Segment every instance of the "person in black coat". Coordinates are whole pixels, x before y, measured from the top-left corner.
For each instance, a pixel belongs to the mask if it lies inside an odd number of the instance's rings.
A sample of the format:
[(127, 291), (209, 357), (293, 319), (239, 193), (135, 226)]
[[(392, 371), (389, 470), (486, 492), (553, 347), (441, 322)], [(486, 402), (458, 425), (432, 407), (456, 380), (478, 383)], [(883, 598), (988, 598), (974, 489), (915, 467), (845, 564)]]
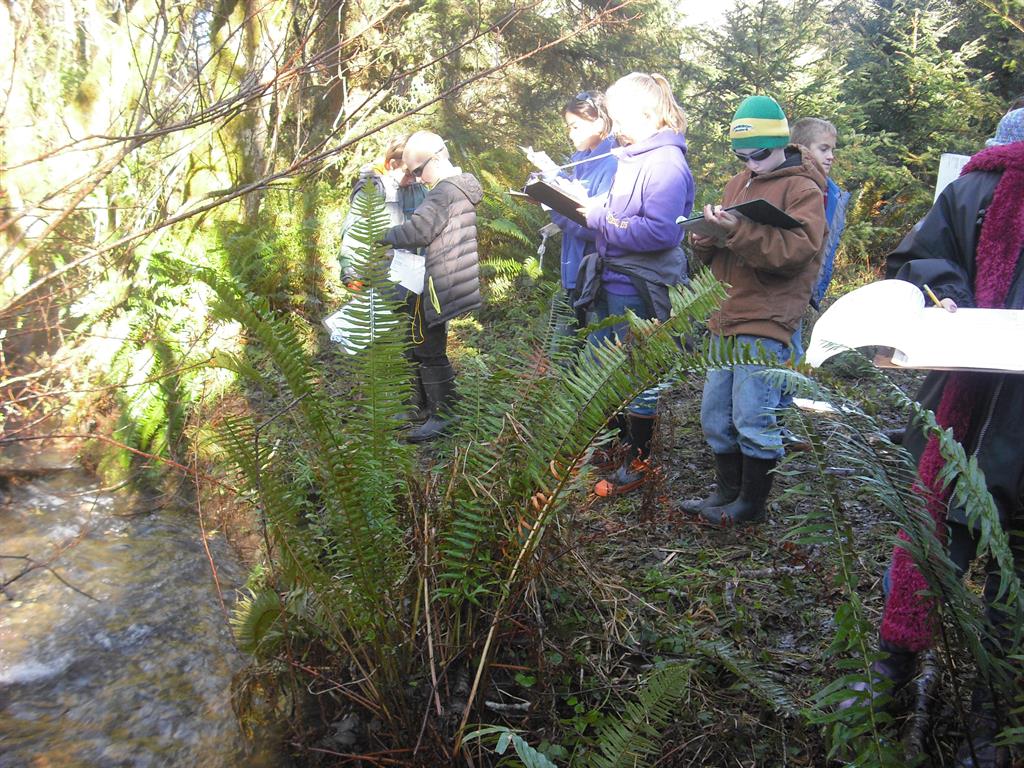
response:
[(482, 201), (482, 187), (475, 177), (452, 164), (444, 140), (435, 133), (420, 131), (409, 137), (403, 156), (404, 165), (412, 175), (430, 187), (430, 191), (406, 223), (390, 228), (382, 240), (395, 247), (411, 250), (426, 248), (424, 284), (420, 294), (409, 294), (406, 306), (411, 318), (410, 357), (415, 367), (417, 379), (414, 391), (417, 407), (425, 421), (410, 431), (407, 439), (416, 443), (437, 439), (449, 424), (447, 413), (455, 398), (455, 373), (447, 355), (447, 321), (476, 309), (481, 304), (475, 207)]
[[(932, 209), (888, 258), (887, 276), (905, 280), (923, 288), (926, 284), (949, 312), (961, 307), (1024, 309), (1024, 140), (1004, 144), (992, 141), (989, 148), (973, 156), (961, 175), (941, 193)], [(1014, 570), (1024, 580), (1024, 442), (1021, 438), (1024, 414), (1024, 374), (933, 370), (924, 381), (917, 400), (935, 413), (938, 423), (952, 432), (983, 472), (1003, 529), (1008, 533)], [(887, 599), (880, 630), (880, 649), (887, 655), (872, 666), (876, 677), (887, 677), (898, 688), (914, 675), (916, 654), (933, 644), (937, 624), (933, 599), (920, 594), (928, 585), (905, 549), (897, 545), (886, 579)], [(946, 543), (951, 560), (962, 574), (977, 554), (980, 533), (961, 507), (951, 502), (951, 488), (943, 488), (940, 475), (944, 463), (936, 440), (925, 435), (918, 424), (909, 425), (904, 442), (918, 463), (917, 489), (928, 498), (928, 510), (934, 520), (936, 536)], [(998, 693), (979, 679), (972, 696), (970, 736), (957, 755), (957, 767), (1009, 766), (1008, 750), (993, 744), (1014, 702), (998, 701)], [(1014, 618), (1001, 603), (999, 566), (992, 557), (986, 557), (984, 594), (995, 635), (991, 640), (991, 652), (1004, 657), (1013, 648)]]

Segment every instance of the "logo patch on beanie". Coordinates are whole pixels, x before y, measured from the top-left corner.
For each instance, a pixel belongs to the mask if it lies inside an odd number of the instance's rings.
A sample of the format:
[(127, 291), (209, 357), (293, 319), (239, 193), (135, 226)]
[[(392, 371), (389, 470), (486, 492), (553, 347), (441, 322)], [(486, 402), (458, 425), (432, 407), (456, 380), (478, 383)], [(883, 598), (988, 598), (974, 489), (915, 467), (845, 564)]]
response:
[(746, 123), (735, 123), (732, 127), (732, 133), (743, 133), (748, 132), (754, 130), (753, 125)]

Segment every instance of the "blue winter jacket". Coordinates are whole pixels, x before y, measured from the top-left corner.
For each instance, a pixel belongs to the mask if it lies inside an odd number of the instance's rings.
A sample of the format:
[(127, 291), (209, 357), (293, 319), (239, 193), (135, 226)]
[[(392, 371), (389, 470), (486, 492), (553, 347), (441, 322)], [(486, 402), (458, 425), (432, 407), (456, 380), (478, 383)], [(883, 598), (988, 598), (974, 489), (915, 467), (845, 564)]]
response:
[(694, 200), (694, 183), (686, 161), (686, 144), (684, 135), (665, 129), (638, 143), (612, 150), (618, 158), (616, 173), (604, 205), (589, 210), (587, 219), (588, 227), (597, 233), (597, 249), (604, 261), (603, 282), (609, 293), (636, 294), (630, 278), (614, 270), (616, 258), (632, 254), (659, 253), (678, 246), (682, 238), (682, 230), (675, 220), (690, 213)]
[(812, 292), (811, 305), (818, 310), (830, 284), (833, 272), (835, 256), (842, 233), (845, 228), (846, 211), (851, 194), (842, 190), (832, 179), (828, 177), (825, 199), (825, 215), (828, 228), (828, 233), (822, 263), (817, 282)]
[[(606, 156), (602, 158), (576, 165), (566, 171), (567, 178), (578, 180), (587, 189), (589, 197), (596, 197), (605, 193), (610, 188), (618, 162), (616, 157), (607, 153), (618, 145), (614, 137), (608, 136), (593, 149), (575, 152), (571, 157), (571, 162), (575, 163), (589, 157)], [(574, 289), (580, 262), (584, 254), (596, 250), (596, 232), (586, 228), (552, 210), (551, 219), (562, 230), (561, 263), (562, 286), (567, 290)]]

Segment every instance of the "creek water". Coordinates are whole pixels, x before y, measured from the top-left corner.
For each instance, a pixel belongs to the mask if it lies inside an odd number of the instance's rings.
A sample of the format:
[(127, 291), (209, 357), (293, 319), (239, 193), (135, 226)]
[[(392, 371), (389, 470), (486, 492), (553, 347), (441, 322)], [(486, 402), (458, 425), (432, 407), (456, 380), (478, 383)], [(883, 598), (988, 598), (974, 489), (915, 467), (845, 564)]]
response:
[[(0, 496), (0, 584), (18, 576), (30, 563), (19, 556), (48, 562), (53, 571), (38, 567), (10, 582), (0, 595), (0, 768), (199, 766), (214, 768), (281, 766), (289, 762), (274, 749), (270, 736), (255, 741), (245, 737), (231, 707), (231, 679), (246, 662), (234, 647), (214, 582), (194, 511), (152, 508), (131, 493), (100, 490), (96, 479), (71, 465), (65, 454), (34, 455), (34, 479), (12, 482)], [(216, 535), (209, 541), (227, 601), (245, 573)], [(24, 466), (25, 457), (5, 458), (0, 463)]]

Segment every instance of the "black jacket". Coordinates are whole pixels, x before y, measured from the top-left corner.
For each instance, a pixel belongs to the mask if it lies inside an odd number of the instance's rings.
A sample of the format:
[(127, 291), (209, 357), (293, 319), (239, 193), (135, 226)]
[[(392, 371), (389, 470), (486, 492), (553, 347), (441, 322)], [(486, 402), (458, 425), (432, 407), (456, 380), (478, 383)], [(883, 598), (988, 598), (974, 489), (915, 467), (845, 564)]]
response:
[[(960, 177), (944, 190), (929, 213), (888, 257), (887, 276), (906, 280), (919, 286), (926, 284), (940, 297), (953, 298), (960, 307), (974, 307), (975, 255), (983, 217), (1002, 174), (995, 172), (973, 172)], [(970, 432), (962, 443), (969, 456), (975, 455), (992, 494), (1004, 526), (1009, 522), (1019, 523), (1024, 489), (1024, 438), (1020, 432), (1024, 420), (1024, 375), (972, 373), (979, 388), (973, 407)], [(950, 373), (935, 370), (927, 376), (916, 399), (925, 407), (934, 411), (939, 404)], [(1024, 309), (1024, 279), (1022, 275), (1022, 259), (1018, 257), (1013, 279), (1006, 298), (1005, 308)], [(913, 422), (908, 429), (904, 443), (917, 461), (922, 456), (927, 440)], [(965, 516), (963, 509), (950, 509), (948, 518), (964, 524)], [(1018, 338), (1008, 343), (1021, 343)]]
[(426, 247), (426, 269), (422, 299), (422, 311), (427, 326), (431, 327), (475, 309), (481, 305), (475, 208), (483, 198), (482, 187), (474, 176), (466, 172), (439, 181), (405, 224), (393, 227), (385, 233), (383, 240), (390, 245), (411, 250)]
[[(671, 314), (671, 303), (669, 295), (669, 287), (689, 284), (686, 256), (679, 246), (662, 251), (647, 253), (630, 253), (615, 258), (615, 271), (629, 277), (645, 304), (650, 315), (662, 321), (668, 320)], [(578, 309), (588, 309), (596, 299), (602, 285), (601, 279), (605, 261), (595, 252), (585, 255), (581, 261), (576, 283), (579, 295), (573, 306)]]

